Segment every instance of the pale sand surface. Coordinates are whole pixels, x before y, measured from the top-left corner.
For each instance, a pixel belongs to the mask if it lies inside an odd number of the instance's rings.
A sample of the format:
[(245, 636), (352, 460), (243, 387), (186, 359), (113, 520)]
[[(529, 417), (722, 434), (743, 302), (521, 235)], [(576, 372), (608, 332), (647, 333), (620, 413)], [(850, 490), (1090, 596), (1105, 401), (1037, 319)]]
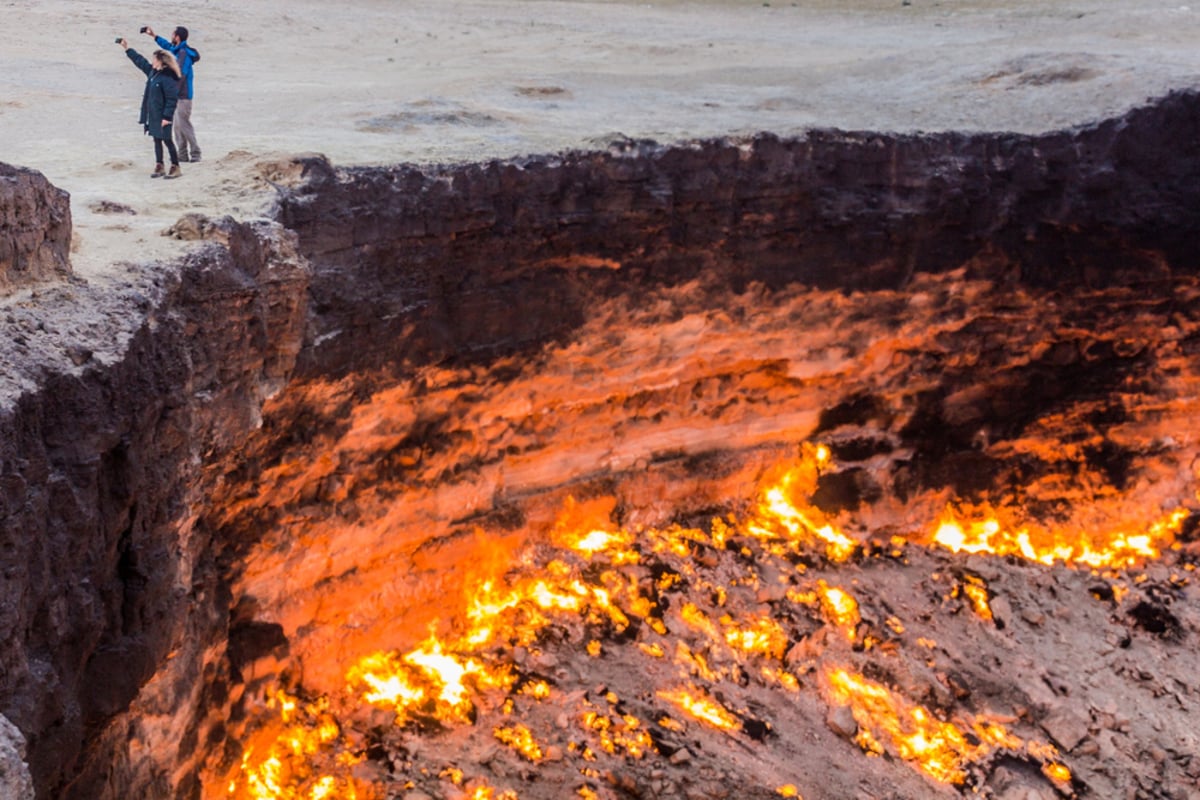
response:
[[(171, 257), (189, 246), (160, 234), (184, 212), (261, 214), (272, 196), (258, 163), (290, 153), (321, 152), (339, 164), (464, 161), (601, 146), (619, 134), (663, 142), (765, 131), (792, 134), (814, 127), (902, 131), (959, 129), (1039, 132), (1112, 116), (1174, 88), (1200, 85), (1200, 11), (1174, 0), (1007, 0), (883, 2), (688, 0), (655, 3), (488, 0), (349, 0), (210, 0), (182, 5), (81, 0), (0, 0), (0, 160), (34, 168), (71, 193), (77, 237), (73, 266), (85, 280), (119, 279), (113, 262)], [(144, 23), (166, 35), (176, 23), (187, 25), (200, 52), (194, 120), (205, 158), (176, 182), (150, 181), (151, 143), (135, 124), (144, 80), (112, 40), (122, 34), (144, 55), (155, 45), (136, 31)], [(94, 212), (92, 207), (105, 200), (131, 207), (135, 215)]]

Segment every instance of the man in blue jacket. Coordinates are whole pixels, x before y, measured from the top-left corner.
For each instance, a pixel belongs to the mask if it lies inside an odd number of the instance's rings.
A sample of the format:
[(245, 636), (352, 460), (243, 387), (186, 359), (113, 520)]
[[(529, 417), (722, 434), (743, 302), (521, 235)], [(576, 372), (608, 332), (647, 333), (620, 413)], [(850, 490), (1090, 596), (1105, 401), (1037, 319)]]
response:
[(183, 77), (172, 126), (180, 161), (185, 162), (201, 162), (201, 153), (191, 121), (194, 92), (194, 63), (199, 60), (199, 53), (188, 45), (188, 31), (186, 27), (180, 26), (176, 27), (170, 40), (156, 35), (150, 26), (143, 26), (142, 31), (154, 39), (158, 45), (174, 55), (180, 67)]

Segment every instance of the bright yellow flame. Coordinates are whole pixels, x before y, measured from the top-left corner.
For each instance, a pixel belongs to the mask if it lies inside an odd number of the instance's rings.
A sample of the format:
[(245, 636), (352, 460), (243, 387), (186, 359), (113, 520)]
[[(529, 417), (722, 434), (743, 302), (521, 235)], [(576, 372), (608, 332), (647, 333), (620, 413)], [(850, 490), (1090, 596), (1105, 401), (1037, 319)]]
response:
[(575, 542), (574, 548), (589, 555), (608, 548), (613, 540), (612, 534), (601, 530), (593, 530)]
[(327, 798), (335, 798), (337, 788), (336, 779), (331, 776), (325, 776), (318, 781), (311, 791), (311, 800), (327, 800)]
[(509, 727), (498, 727), (494, 729), (493, 734), (496, 739), (508, 746), (528, 761), (535, 763), (542, 760), (544, 754), (532, 733), (526, 726), (519, 724)]
[(640, 555), (631, 547), (634, 537), (627, 530), (609, 531), (594, 528), (581, 536), (569, 530), (562, 530), (555, 539), (559, 545), (583, 554), (590, 558), (602, 553), (606, 554), (609, 561), (615, 565), (639, 563)]
[(984, 620), (992, 621), (993, 617), (989, 601), (989, 594), (986, 586), (981, 579), (968, 577), (961, 587), (962, 594), (965, 595), (975, 613)]
[[(783, 526), (791, 535), (795, 541), (804, 543), (818, 540), (824, 543), (827, 557), (832, 561), (839, 562), (847, 560), (853, 553), (856, 547), (855, 542), (829, 524), (820, 525), (812, 519), (815, 514), (800, 509), (789, 500), (787, 494), (788, 482), (786, 478), (782, 486), (768, 490), (763, 504), (760, 508), (760, 514), (767, 520), (772, 520)], [(763, 538), (764, 528), (752, 524), (748, 531)]]
[(741, 728), (741, 722), (739, 718), (719, 703), (706, 696), (694, 687), (658, 691), (657, 696), (672, 703), (694, 718), (720, 730), (737, 733)]
[(467, 675), (479, 671), (478, 663), (471, 660), (462, 660), (444, 653), (440, 642), (433, 640), (427, 642), (418, 649), (405, 655), (403, 660), (418, 667), (439, 684), (438, 699), (455, 708), (461, 707), (466, 701), (468, 691), (463, 682)]
[(854, 597), (841, 588), (828, 586), (824, 580), (818, 580), (817, 591), (820, 597), (822, 610), (833, 622), (844, 629), (849, 639), (853, 641), (855, 637), (857, 627), (861, 620), (858, 604)]
[(802, 448), (800, 461), (791, 468), (773, 485), (766, 489), (758, 506), (756, 517), (745, 526), (745, 532), (757, 538), (775, 555), (782, 555), (786, 550), (774, 543), (786, 544), (794, 550), (810, 546), (823, 546), (827, 559), (837, 562), (845, 561), (852, 556), (857, 546), (856, 542), (837, 529), (820, 510), (808, 502), (816, 490), (822, 467), (831, 459), (827, 446), (806, 444)]
[(363, 698), (370, 703), (393, 708), (398, 725), (404, 725), (416, 714), (426, 712), (429, 701), (433, 702), (432, 716), (442, 721), (468, 721), (474, 706), (471, 697), (474, 688), (509, 688), (515, 679), (507, 666), (492, 667), (473, 657), (446, 652), (442, 642), (432, 636), (416, 648), (404, 654), (376, 653), (362, 659), (347, 672), (347, 681), (350, 688), (364, 687)]
[(1052, 745), (1032, 741), (1024, 742), (1005, 728), (999, 721), (980, 716), (964, 724), (974, 736), (970, 736), (957, 724), (937, 719), (926, 709), (890, 692), (886, 687), (843, 669), (831, 669), (824, 674), (833, 703), (850, 707), (859, 730), (856, 740), (865, 751), (879, 753), (889, 750), (902, 759), (910, 762), (938, 782), (961, 784), (966, 778), (965, 765), (985, 760), (994, 749), (1019, 753), (1023, 750), (1040, 762), (1045, 773), (1057, 781), (1060, 774), (1070, 778), (1069, 769), (1056, 762), (1059, 753)]
[(1030, 524), (1013, 529), (1005, 525), (989, 510), (984, 508), (963, 518), (952, 508), (948, 507), (931, 536), (932, 543), (955, 552), (980, 553), (1000, 556), (1013, 555), (1049, 566), (1058, 562), (1076, 564), (1096, 569), (1106, 568), (1115, 569), (1133, 566), (1142, 561), (1160, 557), (1162, 548), (1171, 546), (1188, 512), (1182, 508), (1166, 513), (1146, 525), (1144, 532), (1130, 533), (1123, 530), (1095, 531), (1086, 532), (1066, 529), (1046, 529)]
[(1068, 768), (1060, 763), (1052, 762), (1043, 765), (1042, 770), (1045, 775), (1053, 781), (1059, 783), (1069, 783), (1072, 777), (1071, 772)]
[(518, 800), (516, 793), (511, 790), (506, 790), (497, 795), (494, 788), (486, 784), (481, 784), (472, 789), (470, 794), (467, 796), (468, 800)]
[(241, 797), (253, 800), (330, 800), (335, 797), (356, 800), (358, 795), (353, 780), (317, 774), (311, 759), (318, 753), (330, 750), (340, 736), (340, 729), (329, 713), (327, 701), (304, 703), (283, 691), (277, 691), (269, 697), (268, 706), (278, 711), (279, 722), (260, 731), (255, 738), (256, 743), (246, 747), (240, 763), (240, 780), (230, 780), (227, 793), (231, 796), (239, 796), (239, 783), (242, 790)]
[(787, 647), (788, 636), (779, 623), (768, 617), (754, 617), (742, 625), (737, 625), (730, 617), (726, 616), (719, 621), (725, 626), (724, 637), (730, 647), (749, 654), (757, 654), (776, 659), (782, 658)]
[(967, 778), (963, 766), (977, 751), (955, 725), (935, 719), (922, 707), (909, 704), (893, 696), (885, 687), (841, 669), (830, 670), (827, 676), (836, 703), (849, 706), (860, 729), (859, 744), (867, 750), (877, 751), (881, 741), (889, 743), (900, 758), (913, 762), (923, 771), (937, 781), (956, 784), (962, 783)]

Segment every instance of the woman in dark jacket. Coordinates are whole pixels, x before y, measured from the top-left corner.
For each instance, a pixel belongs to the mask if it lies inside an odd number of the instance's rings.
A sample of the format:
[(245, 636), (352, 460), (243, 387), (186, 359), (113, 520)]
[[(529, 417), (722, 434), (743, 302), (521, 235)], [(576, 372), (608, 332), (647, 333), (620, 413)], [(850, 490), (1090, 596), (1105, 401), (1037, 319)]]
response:
[[(161, 50), (154, 51), (150, 62), (130, 47), (125, 39), (121, 39), (120, 43), (129, 58), (148, 78), (144, 91), (139, 121), (155, 143), (156, 166), (151, 177), (175, 178), (180, 176), (179, 159), (170, 128), (180, 92), (179, 88), (182, 75), (174, 57), (168, 52)], [(171, 159), (170, 171), (164, 173), (163, 152), (164, 144)]]

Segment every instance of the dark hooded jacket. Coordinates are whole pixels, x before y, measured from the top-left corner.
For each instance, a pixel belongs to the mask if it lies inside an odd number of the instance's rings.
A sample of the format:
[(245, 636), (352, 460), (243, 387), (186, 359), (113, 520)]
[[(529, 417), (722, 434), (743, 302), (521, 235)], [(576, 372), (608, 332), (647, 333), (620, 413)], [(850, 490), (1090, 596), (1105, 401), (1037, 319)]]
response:
[(171, 138), (171, 129), (162, 125), (163, 120), (172, 120), (180, 93), (180, 79), (171, 70), (155, 70), (147, 60), (133, 49), (129, 47), (125, 52), (129, 58), (148, 78), (144, 91), (139, 120), (148, 134), (156, 138), (167, 139)]

